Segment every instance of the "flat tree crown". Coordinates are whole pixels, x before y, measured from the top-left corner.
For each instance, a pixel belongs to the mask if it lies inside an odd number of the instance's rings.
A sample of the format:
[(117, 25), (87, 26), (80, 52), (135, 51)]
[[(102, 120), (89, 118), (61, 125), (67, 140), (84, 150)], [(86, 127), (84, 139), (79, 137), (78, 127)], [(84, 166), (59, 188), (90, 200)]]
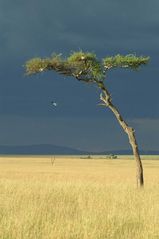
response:
[(26, 74), (29, 75), (39, 73), (44, 71), (51, 70), (55, 71), (63, 75), (75, 77), (76, 79), (81, 80), (87, 82), (98, 82), (103, 81), (108, 70), (112, 68), (129, 68), (134, 70), (139, 69), (141, 65), (147, 64), (149, 60), (149, 57), (144, 57), (142, 56), (138, 57), (135, 55), (120, 55), (120, 54), (113, 56), (108, 56), (103, 59), (99, 61), (94, 53), (79, 51), (77, 52), (73, 52), (66, 58), (59, 54), (54, 54), (49, 58), (33, 58), (26, 62), (25, 65)]

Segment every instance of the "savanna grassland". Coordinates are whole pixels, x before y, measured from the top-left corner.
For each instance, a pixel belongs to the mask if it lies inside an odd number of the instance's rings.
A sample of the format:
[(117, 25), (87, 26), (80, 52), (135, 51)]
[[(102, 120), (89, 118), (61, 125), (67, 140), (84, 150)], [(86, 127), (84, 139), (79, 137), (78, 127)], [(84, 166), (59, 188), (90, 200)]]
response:
[(75, 157), (56, 157), (55, 161), (52, 166), (50, 156), (22, 157), (12, 157), (0, 157), (0, 239), (155, 239), (159, 238), (159, 156), (150, 161), (146, 156), (143, 161), (145, 176), (145, 190), (140, 190), (136, 189), (135, 173), (135, 164), (134, 160), (127, 157), (121, 157), (121, 159), (82, 159)]

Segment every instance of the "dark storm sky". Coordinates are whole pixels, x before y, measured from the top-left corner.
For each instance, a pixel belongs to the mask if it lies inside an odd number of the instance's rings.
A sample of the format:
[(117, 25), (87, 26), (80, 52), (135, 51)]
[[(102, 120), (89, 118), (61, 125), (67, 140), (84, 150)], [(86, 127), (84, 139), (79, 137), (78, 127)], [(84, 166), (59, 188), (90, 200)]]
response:
[[(107, 85), (112, 94), (113, 100), (129, 123), (135, 127), (140, 148), (150, 150), (158, 150), (159, 134), (159, 96), (158, 92), (159, 86), (159, 72), (158, 68), (159, 62), (159, 0), (137, 0), (131, 1), (125, 0), (31, 0), (0, 0), (0, 145), (50, 144), (63, 145), (85, 150), (93, 150), (128, 149), (127, 139), (109, 110), (98, 106), (100, 93), (96, 87), (78, 82), (71, 78), (64, 78), (52, 72), (42, 74), (31, 77), (24, 76), (23, 64), (30, 58), (40, 56), (44, 57), (49, 56), (54, 52), (68, 54), (72, 51), (81, 50), (95, 52), (99, 58), (113, 54), (128, 54), (147, 55), (151, 57), (151, 62), (147, 67), (143, 67), (139, 72), (117, 70), (110, 72), (107, 78)], [(50, 103), (53, 99), (58, 103), (58, 107), (51, 107)]]

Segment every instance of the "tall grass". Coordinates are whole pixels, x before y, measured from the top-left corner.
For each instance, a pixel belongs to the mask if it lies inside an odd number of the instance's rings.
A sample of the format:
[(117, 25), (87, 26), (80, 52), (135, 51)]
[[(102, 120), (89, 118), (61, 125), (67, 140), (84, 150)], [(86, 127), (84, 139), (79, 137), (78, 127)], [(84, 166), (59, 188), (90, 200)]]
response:
[(49, 156), (45, 158), (0, 158), (0, 239), (108, 239), (159, 239), (159, 161), (144, 161), (146, 184), (145, 189), (141, 191), (136, 189), (135, 180), (135, 163), (131, 160), (90, 160), (57, 158), (52, 167)]

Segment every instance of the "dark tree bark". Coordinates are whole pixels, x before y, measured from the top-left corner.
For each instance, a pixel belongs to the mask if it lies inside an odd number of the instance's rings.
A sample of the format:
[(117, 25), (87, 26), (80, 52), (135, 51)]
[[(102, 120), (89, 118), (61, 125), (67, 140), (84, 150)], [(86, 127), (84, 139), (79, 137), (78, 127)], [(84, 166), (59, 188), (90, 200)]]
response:
[(110, 93), (108, 91), (103, 82), (99, 82), (98, 85), (98, 86), (102, 91), (100, 98), (103, 103), (101, 104), (107, 107), (112, 111), (120, 125), (124, 131), (127, 135), (133, 152), (134, 158), (136, 162), (136, 171), (137, 187), (141, 187), (140, 188), (144, 186), (144, 181), (143, 168), (139, 152), (138, 146), (135, 135), (135, 130), (132, 128), (128, 126), (128, 125), (119, 112), (117, 108), (113, 105)]

